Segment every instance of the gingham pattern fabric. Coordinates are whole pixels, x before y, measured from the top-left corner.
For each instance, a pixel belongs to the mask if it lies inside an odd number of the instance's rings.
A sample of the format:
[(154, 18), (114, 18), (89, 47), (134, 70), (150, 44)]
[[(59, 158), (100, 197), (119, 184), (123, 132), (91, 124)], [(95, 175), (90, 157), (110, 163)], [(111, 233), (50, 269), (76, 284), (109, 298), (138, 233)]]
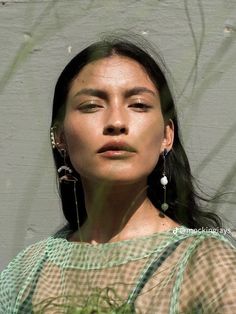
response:
[(48, 313), (53, 314), (67, 313), (74, 314), (86, 313), (90, 314), (101, 313), (135, 313), (162, 314), (191, 313), (221, 314), (236, 313), (236, 249), (224, 236), (214, 232), (205, 231), (193, 232), (187, 228), (181, 227), (146, 237), (118, 242), (93, 245), (86, 243), (69, 242), (66, 238), (69, 231), (65, 231), (29, 247), (19, 254), (2, 273), (0, 279), (0, 314), (7, 314)]

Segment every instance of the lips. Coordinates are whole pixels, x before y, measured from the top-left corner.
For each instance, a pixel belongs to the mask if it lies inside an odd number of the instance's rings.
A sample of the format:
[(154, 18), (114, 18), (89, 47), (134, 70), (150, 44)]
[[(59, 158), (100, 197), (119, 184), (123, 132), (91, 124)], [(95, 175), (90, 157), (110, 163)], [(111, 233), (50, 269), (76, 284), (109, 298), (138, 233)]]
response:
[(136, 152), (136, 151), (133, 147), (128, 144), (124, 142), (108, 142), (100, 148), (97, 152), (99, 153), (103, 153), (109, 151), (123, 151), (132, 152)]

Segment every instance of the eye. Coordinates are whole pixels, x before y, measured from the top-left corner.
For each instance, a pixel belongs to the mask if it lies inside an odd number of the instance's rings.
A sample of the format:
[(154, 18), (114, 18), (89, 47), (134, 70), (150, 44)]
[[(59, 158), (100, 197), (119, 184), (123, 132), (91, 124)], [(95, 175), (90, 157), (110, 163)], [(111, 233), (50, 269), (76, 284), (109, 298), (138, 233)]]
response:
[(150, 108), (151, 110), (151, 106), (147, 104), (140, 102), (136, 102), (138, 103), (133, 103), (129, 105), (129, 107), (134, 109), (135, 111), (142, 112), (147, 112)]
[(102, 108), (104, 107), (95, 103), (84, 103), (78, 106), (78, 110), (84, 113), (92, 113), (97, 111), (101, 108)]

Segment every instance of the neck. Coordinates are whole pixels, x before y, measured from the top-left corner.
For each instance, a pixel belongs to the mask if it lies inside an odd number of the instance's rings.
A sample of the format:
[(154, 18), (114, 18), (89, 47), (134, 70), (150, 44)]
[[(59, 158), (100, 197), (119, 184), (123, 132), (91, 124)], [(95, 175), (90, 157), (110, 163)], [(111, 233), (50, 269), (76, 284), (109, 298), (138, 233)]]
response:
[(162, 231), (168, 224), (168, 220), (166, 218), (160, 217), (159, 212), (153, 205), (147, 196), (147, 187), (146, 182), (141, 182), (133, 184), (119, 185), (108, 183), (96, 183), (83, 180), (83, 185), (85, 197), (85, 203), (87, 214), (87, 220), (80, 229), (79, 234), (76, 234), (76, 240), (92, 243), (98, 243), (113, 242), (151, 234), (158, 231)]

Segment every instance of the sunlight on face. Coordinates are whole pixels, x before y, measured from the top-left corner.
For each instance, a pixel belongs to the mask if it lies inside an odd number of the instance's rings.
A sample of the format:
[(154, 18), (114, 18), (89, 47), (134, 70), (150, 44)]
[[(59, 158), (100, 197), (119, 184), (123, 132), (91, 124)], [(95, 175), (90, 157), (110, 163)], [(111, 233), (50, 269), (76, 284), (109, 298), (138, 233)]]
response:
[(160, 154), (164, 148), (170, 148), (172, 144), (173, 131), (169, 125), (165, 126), (161, 110), (159, 94), (155, 86), (141, 65), (132, 59), (120, 56), (112, 56), (87, 64), (80, 72), (71, 85), (67, 100), (65, 117), (63, 127), (63, 133), (66, 148), (69, 154), (72, 165), (80, 175), (82, 179), (118, 183), (131, 183), (145, 181), (157, 163)]

